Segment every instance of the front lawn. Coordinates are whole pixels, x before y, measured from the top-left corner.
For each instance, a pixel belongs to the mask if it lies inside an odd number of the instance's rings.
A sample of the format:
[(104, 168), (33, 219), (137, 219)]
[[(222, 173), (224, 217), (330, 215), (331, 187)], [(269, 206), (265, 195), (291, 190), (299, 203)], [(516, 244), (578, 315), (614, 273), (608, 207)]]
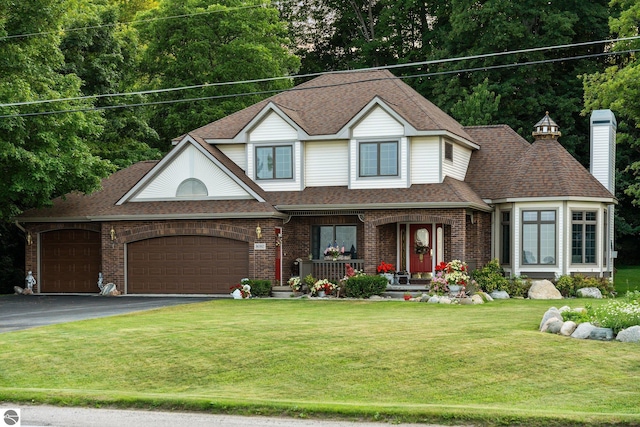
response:
[(528, 425), (636, 425), (640, 423), (639, 344), (579, 340), (537, 332), (542, 315), (550, 306), (600, 304), (604, 301), (586, 300), (545, 301), (511, 300), (472, 306), (450, 306), (398, 301), (373, 302), (361, 301), (266, 300), (221, 300), (0, 334), (0, 400), (68, 405), (102, 405), (173, 408), (251, 414), (302, 416), (325, 416), (392, 421)]
[(619, 296), (624, 295), (626, 292), (631, 291), (640, 290), (640, 266), (617, 266), (614, 276), (614, 285)]

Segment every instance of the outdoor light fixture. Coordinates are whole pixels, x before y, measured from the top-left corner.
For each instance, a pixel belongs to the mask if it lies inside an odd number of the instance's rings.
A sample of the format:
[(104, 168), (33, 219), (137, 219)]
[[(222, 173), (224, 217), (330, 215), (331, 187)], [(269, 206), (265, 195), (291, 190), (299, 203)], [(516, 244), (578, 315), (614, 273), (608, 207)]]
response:
[(27, 242), (27, 245), (32, 245), (32, 237), (30, 232), (28, 233), (27, 234), (26, 238)]
[(256, 237), (259, 239), (263, 238), (262, 237), (262, 230), (260, 226), (261, 225), (258, 225), (255, 230), (256, 232)]
[(110, 235), (111, 241), (115, 241), (116, 239), (116, 232), (113, 227), (113, 225), (110, 231)]

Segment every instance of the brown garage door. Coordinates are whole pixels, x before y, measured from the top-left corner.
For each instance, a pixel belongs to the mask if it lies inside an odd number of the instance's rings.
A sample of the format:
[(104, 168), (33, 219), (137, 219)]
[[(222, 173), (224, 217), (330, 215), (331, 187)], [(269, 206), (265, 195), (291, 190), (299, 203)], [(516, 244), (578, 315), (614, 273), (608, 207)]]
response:
[(127, 248), (128, 272), (127, 293), (162, 294), (228, 294), (232, 285), (239, 283), (240, 279), (248, 276), (248, 243), (229, 239), (206, 236), (172, 236), (149, 239), (131, 243)]
[(70, 229), (46, 232), (41, 234), (41, 259), (40, 292), (86, 293), (95, 293), (99, 292), (97, 285), (98, 276), (101, 266), (101, 250), (100, 233), (91, 231)]

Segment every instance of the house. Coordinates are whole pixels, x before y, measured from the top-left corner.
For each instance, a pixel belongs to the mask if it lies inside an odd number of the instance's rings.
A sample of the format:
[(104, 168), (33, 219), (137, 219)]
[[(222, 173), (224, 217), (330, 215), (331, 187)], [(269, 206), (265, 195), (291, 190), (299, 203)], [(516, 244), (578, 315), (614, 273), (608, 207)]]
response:
[[(460, 259), (478, 267), (497, 257), (507, 274), (551, 278), (574, 273), (611, 277), (613, 269), (614, 152), (616, 120), (609, 110), (592, 112), (592, 174), (582, 166), (558, 143), (559, 128), (547, 114), (534, 128), (536, 140), (532, 145), (505, 125), (464, 127), (388, 71), (354, 71), (326, 74), (193, 131), (173, 141), (173, 149), (161, 160), (138, 163), (103, 180), (103, 189), (91, 195), (71, 194), (53, 201), (53, 207), (24, 212), (18, 220), (27, 232), (26, 269), (35, 272), (40, 293), (98, 292), (96, 283), (99, 271), (124, 294), (228, 294), (230, 287), (244, 277), (267, 279), (282, 284), (299, 269), (319, 277), (342, 277), (346, 262), (373, 274), (380, 260), (394, 264), (409, 281), (427, 278), (438, 262)], [(337, 261), (324, 255), (329, 245), (341, 248)]]

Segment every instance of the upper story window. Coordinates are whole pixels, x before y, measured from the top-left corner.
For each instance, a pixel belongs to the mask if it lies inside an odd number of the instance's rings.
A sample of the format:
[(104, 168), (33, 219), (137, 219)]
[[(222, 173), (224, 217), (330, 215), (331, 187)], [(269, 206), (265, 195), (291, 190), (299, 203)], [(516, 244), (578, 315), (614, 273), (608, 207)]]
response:
[(550, 210), (523, 211), (522, 216), (522, 264), (528, 265), (537, 264), (556, 264), (556, 211)]
[(597, 224), (595, 211), (572, 211), (572, 263), (587, 264), (596, 264), (596, 228)]
[(293, 179), (293, 147), (290, 145), (280, 145), (278, 146), (264, 146), (256, 147), (256, 178), (265, 180), (272, 179)]
[(444, 151), (444, 156), (445, 160), (453, 161), (453, 144), (448, 142), (445, 142)]
[(359, 146), (359, 177), (390, 176), (398, 176), (398, 141), (386, 141), (384, 142), (361, 142)]
[(201, 181), (195, 178), (188, 178), (181, 182), (176, 192), (176, 197), (204, 197), (208, 196), (208, 191), (206, 185)]

